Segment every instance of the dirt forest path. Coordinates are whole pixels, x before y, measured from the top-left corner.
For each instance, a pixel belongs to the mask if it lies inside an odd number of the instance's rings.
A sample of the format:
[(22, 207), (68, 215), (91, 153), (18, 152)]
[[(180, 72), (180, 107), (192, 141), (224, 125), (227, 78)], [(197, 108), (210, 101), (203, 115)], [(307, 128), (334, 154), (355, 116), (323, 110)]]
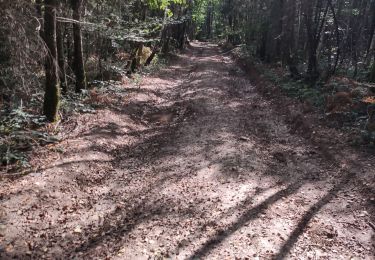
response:
[(286, 118), (280, 115), (271, 100), (262, 97), (241, 69), (214, 44), (193, 43), (187, 50), (173, 58), (170, 65), (154, 75), (143, 79), (138, 88), (126, 86), (131, 96), (93, 114), (80, 116), (78, 125), (71, 137), (53, 149), (61, 151), (46, 159), (40, 170), (15, 181), (4, 181), (0, 190), (2, 213), (0, 258), (41, 259), (182, 259), (374, 259), (374, 175), (375, 163), (374, 156), (365, 156), (347, 147), (336, 152), (333, 146), (331, 156), (321, 152), (317, 145), (290, 130)]

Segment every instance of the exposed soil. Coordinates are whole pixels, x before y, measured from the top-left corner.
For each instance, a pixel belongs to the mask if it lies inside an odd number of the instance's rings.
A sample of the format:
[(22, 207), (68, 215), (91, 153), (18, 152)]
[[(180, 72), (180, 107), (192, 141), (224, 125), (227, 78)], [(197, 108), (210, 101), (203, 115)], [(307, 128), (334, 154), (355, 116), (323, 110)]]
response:
[(215, 44), (193, 43), (189, 49), (172, 59), (168, 67), (155, 74), (143, 79), (138, 88), (126, 83), (130, 96), (92, 114), (79, 116), (78, 125), (65, 141), (39, 152), (33, 162), (41, 167), (36, 171), (17, 180), (3, 180), (0, 188), (1, 214), (0, 258), (35, 259), (159, 259), (165, 257), (176, 259), (374, 259), (375, 255), (375, 157), (373, 152), (354, 149), (347, 144), (345, 134), (322, 126), (310, 118), (288, 112), (299, 108), (291, 101), (286, 104), (277, 91), (262, 90), (262, 82), (258, 80), (252, 82), (230, 57), (223, 54)]

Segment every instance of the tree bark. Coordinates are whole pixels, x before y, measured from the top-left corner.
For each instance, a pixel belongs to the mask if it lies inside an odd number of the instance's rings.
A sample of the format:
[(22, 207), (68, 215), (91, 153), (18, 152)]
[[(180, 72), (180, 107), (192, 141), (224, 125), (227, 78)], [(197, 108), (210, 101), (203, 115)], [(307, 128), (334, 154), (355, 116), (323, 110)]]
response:
[(178, 47), (180, 50), (184, 49), (185, 41), (186, 37), (185, 39), (186, 31), (186, 22), (183, 22), (179, 27), (178, 43)]
[[(59, 66), (58, 70), (62, 93), (65, 94), (67, 93), (67, 83), (66, 76), (65, 59), (63, 30), (63, 24), (59, 22), (57, 22), (56, 37), (57, 42), (57, 46), (58, 66)], [(60, 15), (61, 13), (61, 5), (60, 3), (59, 10)]]
[(289, 63), (291, 56), (294, 56), (295, 48), (294, 40), (295, 36), (295, 32), (294, 28), (296, 13), (296, 5), (295, 0), (287, 0), (284, 6), (284, 11), (285, 15), (282, 22), (283, 22), (281, 37), (282, 60), (283, 65), (284, 64), (288, 64), (289, 66)]
[(336, 39), (337, 51), (333, 67), (329, 73), (328, 77), (335, 74), (338, 64), (341, 51), (340, 43), (340, 39), (339, 24), (338, 22), (336, 13), (332, 3), (332, 0), (329, 0), (328, 4), (332, 13), (335, 29)]
[(366, 54), (366, 58), (367, 64), (370, 64), (372, 56), (371, 54), (375, 52), (375, 0), (374, 0), (371, 5), (371, 7), (370, 9), (372, 14), (372, 18), (370, 28), (369, 35), (370, 35), (367, 46)]
[(320, 74), (318, 66), (317, 52), (321, 36), (322, 31), (324, 27), (327, 15), (329, 8), (329, 4), (327, 4), (323, 13), (321, 17), (322, 7), (322, 1), (318, 0), (314, 11), (313, 2), (309, 0), (305, 0), (304, 14), (307, 34), (308, 54), (307, 79), (309, 81), (313, 83), (319, 78)]
[(370, 28), (370, 32), (369, 30), (370, 37), (368, 41), (367, 48), (367, 55), (370, 51), (371, 47), (374, 36), (375, 30), (375, 0), (371, 3), (371, 8), (370, 8), (372, 15), (371, 23)]
[(71, 3), (73, 11), (73, 18), (75, 21), (73, 25), (73, 29), (74, 51), (74, 62), (73, 67), (76, 79), (76, 85), (75, 89), (78, 94), (81, 90), (86, 89), (86, 77), (84, 67), (83, 56), (82, 37), (80, 21), (81, 19), (81, 12), (82, 0), (71, 0)]
[(284, 0), (277, 0), (272, 3), (271, 10), (269, 20), (269, 24), (267, 30), (266, 53), (266, 62), (272, 62), (280, 58), (281, 44), (281, 38), (283, 27), (282, 29), (283, 10)]
[(374, 62), (371, 69), (370, 78), (369, 77), (370, 82), (371, 82), (375, 83), (375, 60)]
[(57, 59), (57, 53), (56, 30), (56, 12), (57, 0), (45, 0), (44, 28), (45, 35), (44, 37), (45, 41), (48, 51), (45, 68), (46, 70), (46, 77), (45, 92), (43, 108), (44, 114), (50, 122), (57, 121), (58, 115), (60, 96), (60, 89), (58, 76)]
[(144, 65), (145, 66), (149, 66), (156, 55), (158, 51), (158, 50), (156, 47), (152, 52), (151, 54), (147, 59)]

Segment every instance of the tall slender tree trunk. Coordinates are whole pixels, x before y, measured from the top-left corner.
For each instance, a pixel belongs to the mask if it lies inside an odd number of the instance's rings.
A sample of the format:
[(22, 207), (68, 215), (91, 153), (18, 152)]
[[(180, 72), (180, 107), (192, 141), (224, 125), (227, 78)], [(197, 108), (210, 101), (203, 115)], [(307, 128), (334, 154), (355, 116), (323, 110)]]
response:
[(213, 6), (212, 2), (210, 2), (207, 7), (206, 14), (206, 19), (205, 23), (206, 31), (206, 35), (207, 39), (211, 39), (212, 35), (213, 12)]
[(371, 5), (371, 7), (370, 9), (372, 14), (372, 18), (370, 28), (369, 35), (370, 35), (367, 46), (366, 55), (366, 63), (369, 64), (370, 64), (372, 56), (371, 54), (375, 52), (375, 0), (374, 0)]
[(290, 56), (294, 54), (294, 50), (295, 44), (294, 45), (295, 32), (294, 28), (296, 13), (296, 5), (295, 0), (287, 0), (284, 6), (284, 10), (283, 11), (285, 15), (284, 15), (281, 35), (282, 35), (281, 39), (282, 59), (282, 63), (284, 64), (288, 64), (288, 60), (290, 59)]
[(43, 108), (44, 114), (50, 122), (56, 121), (58, 117), (59, 104), (60, 98), (60, 89), (58, 76), (57, 59), (56, 27), (56, 14), (57, 0), (45, 0), (44, 26), (44, 30), (45, 34), (44, 37), (46, 45), (48, 49), (48, 53), (45, 66), (46, 70), (46, 80), (44, 101)]
[(370, 80), (369, 78), (370, 82), (371, 82), (375, 83), (375, 60), (372, 66), (370, 76)]
[[(65, 60), (64, 43), (63, 28), (63, 24), (59, 22), (57, 22), (57, 27), (56, 31), (57, 37), (56, 35), (57, 44), (57, 48), (58, 64), (59, 68), (58, 69), (59, 77), (62, 93), (65, 94), (67, 93), (67, 84), (66, 75)], [(62, 12), (61, 7), (61, 2), (59, 5), (59, 14), (63, 13)]]
[(272, 62), (280, 58), (280, 54), (281, 48), (280, 49), (282, 30), (283, 30), (282, 25), (283, 25), (282, 20), (284, 15), (283, 10), (284, 0), (277, 0), (272, 3), (271, 10), (269, 20), (269, 24), (267, 30), (266, 53), (266, 62)]
[(62, 24), (58, 23), (57, 26), (57, 49), (58, 59), (59, 71), (58, 69), (59, 74), (59, 78), (60, 80), (62, 93), (65, 94), (67, 93), (67, 85), (66, 74), (65, 63), (64, 46), (63, 39), (64, 41), (62, 29)]
[(372, 65), (369, 79), (371, 83), (372, 82), (375, 83), (375, 40), (373, 37), (372, 43), (372, 47), (371, 47), (373, 51), (373, 63)]
[(170, 30), (168, 25), (167, 24), (167, 16), (168, 18), (167, 11), (167, 7), (164, 11), (164, 15), (163, 22), (160, 34), (160, 38), (161, 52), (163, 53), (167, 53), (169, 50), (169, 30)]
[(312, 81), (314, 81), (318, 78), (320, 74), (318, 68), (318, 63), (316, 51), (317, 48), (313, 46), (315, 45), (313, 42), (309, 48), (308, 65), (307, 71), (308, 79)]
[(292, 77), (295, 78), (299, 78), (300, 74), (297, 67), (296, 55), (295, 51), (296, 45), (295, 37), (296, 38), (295, 32), (296, 12), (297, 12), (296, 5), (296, 0), (287, 0), (284, 5), (284, 14), (282, 30), (281, 44), (282, 60), (282, 64), (286, 64), (288, 67)]
[(81, 21), (81, 12), (82, 0), (71, 0), (72, 7), (73, 11), (73, 18), (75, 21), (73, 25), (74, 52), (74, 62), (73, 67), (76, 79), (76, 86), (75, 90), (79, 93), (81, 90), (86, 89), (86, 77), (84, 67), (83, 56), (82, 37), (80, 21)]
[(313, 2), (309, 0), (306, 1), (308, 2), (305, 2), (304, 11), (305, 21), (307, 34), (308, 56), (307, 76), (309, 81), (315, 81), (319, 76), (317, 57), (317, 48), (318, 46), (317, 39), (315, 31), (315, 27), (319, 25), (315, 24), (314, 23), (313, 19), (314, 13), (313, 6)]
[(182, 50), (184, 47), (185, 44), (186, 26), (187, 28), (186, 23), (188, 23), (184, 21), (180, 26), (179, 24), (179, 28), (178, 43), (178, 48)]
[(315, 11), (314, 12), (313, 2), (309, 0), (305, 3), (304, 10), (305, 22), (306, 24), (308, 52), (307, 80), (313, 83), (319, 78), (320, 74), (318, 67), (318, 48), (321, 38), (322, 31), (324, 27), (327, 15), (329, 9), (329, 5), (327, 2), (323, 12), (323, 1), (319, 0), (316, 3)]
[(73, 69), (74, 61), (73, 57), (74, 55), (73, 50), (72, 33), (72, 26), (69, 24), (68, 23), (65, 27), (65, 34), (67, 35), (66, 42), (67, 61), (67, 67), (68, 65), (69, 69)]
[[(332, 0), (329, 0), (328, 4), (332, 14), (334, 23), (336, 38), (336, 44), (337, 49), (335, 59), (333, 66), (330, 70), (327, 76), (327, 78), (335, 74), (338, 64), (340, 55), (341, 53), (340, 34), (339, 27), (339, 23), (337, 18), (337, 14), (332, 3)], [(329, 54), (329, 57), (331, 57), (331, 54)], [(331, 47), (330, 49), (332, 49)]]

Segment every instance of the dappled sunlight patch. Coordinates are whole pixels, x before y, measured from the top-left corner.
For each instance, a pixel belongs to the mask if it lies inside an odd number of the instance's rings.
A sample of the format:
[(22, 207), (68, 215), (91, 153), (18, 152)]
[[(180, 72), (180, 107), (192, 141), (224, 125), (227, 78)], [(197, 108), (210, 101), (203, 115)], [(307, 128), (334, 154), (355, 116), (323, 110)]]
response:
[(215, 178), (220, 171), (221, 169), (221, 165), (217, 163), (216, 164), (212, 164), (202, 168), (197, 171), (197, 177), (203, 180), (206, 179), (211, 180)]
[(112, 158), (105, 153), (95, 151), (91, 152), (81, 152), (79, 158), (75, 157), (67, 158), (68, 159), (63, 159), (59, 162), (54, 165), (54, 167), (60, 168), (64, 169), (66, 165), (70, 165), (73, 168), (79, 167), (77, 166), (81, 164), (86, 164), (91, 161), (94, 162), (102, 162), (100, 163), (110, 162)]
[[(219, 97), (223, 95), (224, 94), (223, 90), (215, 88), (204, 88), (206, 89), (199, 88), (199, 83), (198, 81), (197, 88), (195, 88), (185, 92), (183, 95), (184, 98), (200, 97), (204, 97), (211, 93), (212, 97)], [(192, 86), (196, 85), (194, 84), (196, 83), (192, 82)]]
[(235, 109), (239, 108), (244, 104), (241, 102), (233, 101), (225, 105), (228, 106), (230, 108)]
[(169, 79), (165, 79), (158, 77), (156, 78), (150, 78), (152, 79), (147, 78), (143, 79), (139, 87), (139, 88), (143, 88), (153, 90), (157, 89), (158, 90), (163, 90), (172, 88), (176, 86), (176, 82), (172, 81)]
[(201, 81), (202, 80), (208, 80), (206, 79), (212, 80), (212, 76), (220, 76), (220, 77), (222, 76), (220, 72), (209, 70), (204, 70), (206, 71), (198, 72), (194, 73), (193, 77), (199, 77)]
[(216, 206), (225, 212), (231, 212), (231, 209), (235, 209), (239, 205), (245, 203), (244, 208), (250, 207), (254, 202), (254, 200), (248, 198), (256, 197), (256, 188), (258, 184), (255, 180), (251, 183), (241, 183), (239, 182), (234, 185), (228, 182), (223, 181), (222, 184), (223, 184), (219, 189), (221, 204)]

